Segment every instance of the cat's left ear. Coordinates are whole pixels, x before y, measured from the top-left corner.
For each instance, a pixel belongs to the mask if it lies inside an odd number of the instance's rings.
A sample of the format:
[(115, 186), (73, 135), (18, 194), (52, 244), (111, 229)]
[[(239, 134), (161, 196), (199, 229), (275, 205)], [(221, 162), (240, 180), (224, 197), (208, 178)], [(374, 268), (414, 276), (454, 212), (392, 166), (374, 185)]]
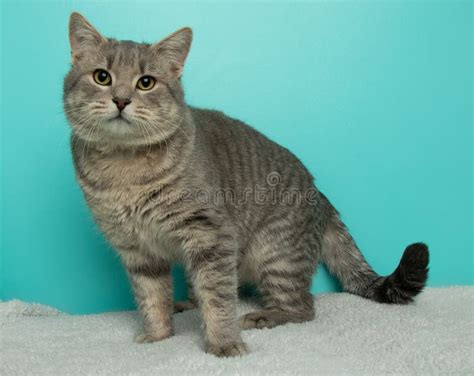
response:
[(193, 36), (192, 29), (188, 27), (185, 27), (175, 32), (159, 42), (151, 46), (151, 47), (157, 54), (160, 58), (167, 61), (171, 74), (178, 78), (182, 75), (185, 60), (189, 52), (191, 45)]
[(73, 64), (81, 58), (83, 54), (100, 46), (102, 43), (108, 40), (100, 34), (87, 20), (87, 19), (77, 12), (73, 12), (70, 17), (69, 22), (69, 37), (71, 49), (71, 55)]

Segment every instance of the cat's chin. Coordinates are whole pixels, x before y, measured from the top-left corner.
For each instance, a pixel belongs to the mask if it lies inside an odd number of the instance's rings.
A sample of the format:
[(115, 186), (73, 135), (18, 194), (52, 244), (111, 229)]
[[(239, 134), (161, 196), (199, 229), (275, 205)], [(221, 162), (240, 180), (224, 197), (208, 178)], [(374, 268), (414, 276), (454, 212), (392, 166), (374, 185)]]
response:
[(97, 138), (91, 139), (83, 136), (75, 135), (76, 138), (87, 144), (89, 148), (94, 148), (98, 150), (105, 151), (111, 151), (119, 149), (125, 150), (126, 149), (134, 149), (144, 147), (149, 145), (145, 140), (131, 136), (130, 137), (124, 136), (114, 136), (103, 134)]
[(156, 144), (160, 144), (174, 133), (176, 129), (163, 130), (159, 133), (152, 133), (151, 130), (147, 130), (127, 117), (117, 116), (109, 119), (103, 119), (95, 126), (96, 130), (84, 129), (81, 126), (75, 127), (75, 136), (84, 142), (93, 144), (100, 149), (133, 148), (152, 145)]
[(131, 146), (135, 146), (140, 144), (142, 138), (140, 134), (137, 134), (137, 125), (126, 119), (121, 117), (116, 117), (105, 122), (100, 125), (101, 129), (99, 136), (99, 143), (106, 143), (116, 145)]
[(106, 131), (108, 133), (119, 136), (125, 136), (134, 133), (135, 129), (132, 123), (128, 120), (122, 117), (115, 117), (108, 120), (106, 123), (102, 124)]
[(93, 144), (100, 148), (105, 147), (103, 148), (128, 147), (139, 146), (143, 143), (145, 143), (139, 135), (137, 135), (136, 128), (129, 122), (118, 119), (114, 119), (101, 123), (96, 131), (87, 131), (80, 130), (74, 132), (75, 137), (87, 143)]

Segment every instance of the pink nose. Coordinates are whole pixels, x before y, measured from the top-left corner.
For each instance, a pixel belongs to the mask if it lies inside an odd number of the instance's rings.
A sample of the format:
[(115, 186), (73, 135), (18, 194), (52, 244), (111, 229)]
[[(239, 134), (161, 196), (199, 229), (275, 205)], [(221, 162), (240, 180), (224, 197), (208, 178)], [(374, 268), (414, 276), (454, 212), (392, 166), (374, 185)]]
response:
[(132, 102), (128, 99), (121, 99), (115, 98), (111, 100), (116, 104), (116, 105), (120, 112), (121, 111), (128, 105)]

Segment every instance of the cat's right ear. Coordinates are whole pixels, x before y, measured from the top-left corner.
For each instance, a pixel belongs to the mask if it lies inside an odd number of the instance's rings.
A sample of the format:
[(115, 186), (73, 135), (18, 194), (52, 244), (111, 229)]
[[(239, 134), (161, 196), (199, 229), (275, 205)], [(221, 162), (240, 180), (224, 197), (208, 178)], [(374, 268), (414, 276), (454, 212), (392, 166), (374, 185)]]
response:
[(98, 46), (107, 40), (80, 14), (76, 12), (73, 12), (70, 17), (69, 22), (69, 36), (71, 51), (72, 64), (80, 60), (85, 51), (99, 47)]

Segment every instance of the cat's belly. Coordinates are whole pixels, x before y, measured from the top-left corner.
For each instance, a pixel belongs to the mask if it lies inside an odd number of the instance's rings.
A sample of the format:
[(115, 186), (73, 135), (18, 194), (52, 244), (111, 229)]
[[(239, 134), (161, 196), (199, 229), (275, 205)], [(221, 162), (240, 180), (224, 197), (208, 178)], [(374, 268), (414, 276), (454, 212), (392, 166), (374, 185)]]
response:
[(258, 282), (257, 272), (255, 269), (255, 264), (252, 260), (251, 255), (245, 255), (239, 260), (238, 267), (238, 276), (239, 286), (246, 283), (255, 284)]

